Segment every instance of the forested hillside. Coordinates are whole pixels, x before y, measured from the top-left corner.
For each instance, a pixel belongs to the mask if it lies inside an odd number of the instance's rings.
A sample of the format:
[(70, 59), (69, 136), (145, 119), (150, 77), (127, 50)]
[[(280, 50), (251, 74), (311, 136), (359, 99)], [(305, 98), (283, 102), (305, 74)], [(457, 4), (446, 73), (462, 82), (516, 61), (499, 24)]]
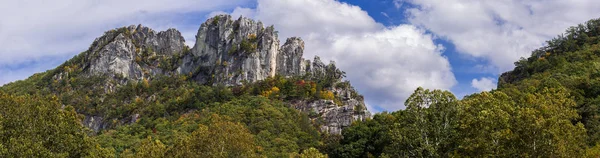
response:
[(106, 32), (85, 51), (56, 68), (0, 87), (0, 157), (335, 157), (600, 157), (600, 18), (568, 29), (566, 33), (548, 42), (547, 46), (534, 51), (530, 57), (516, 62), (515, 70), (501, 74), (497, 90), (473, 94), (458, 100), (451, 92), (418, 88), (405, 102), (406, 110), (378, 113), (371, 117), (362, 97), (348, 81), (343, 81), (345, 73), (337, 68), (333, 62), (324, 65), (317, 56), (312, 62), (302, 58), (304, 44), (300, 38), (289, 38), (281, 48), (274, 27), (264, 27), (262, 23), (245, 18), (233, 19), (229, 16), (219, 15), (206, 21), (199, 29), (195, 46), (188, 49), (178, 31), (171, 29), (158, 33), (141, 25), (120, 28)]
[(567, 29), (566, 33), (548, 41), (546, 46), (534, 51), (529, 58), (515, 62), (515, 70), (501, 74), (497, 90), (472, 94), (459, 101), (454, 95), (447, 91), (417, 89), (405, 103), (407, 110), (377, 114), (370, 120), (357, 123), (345, 130), (335, 143), (330, 143), (322, 150), (332, 157), (498, 157), (600, 157), (600, 77), (600, 19), (594, 19), (583, 24)]
[[(261, 22), (242, 17), (235, 19), (227, 15), (219, 15), (206, 21), (199, 29), (195, 47), (188, 48), (179, 32), (173, 29), (157, 32), (141, 25), (119, 28), (108, 31), (94, 41), (88, 49), (54, 69), (0, 87), (2, 105), (2, 126), (11, 129), (2, 134), (1, 157), (36, 157), (48, 155), (52, 157), (81, 157), (85, 156), (124, 157), (299, 157), (303, 154), (318, 155), (323, 136), (338, 134), (353, 122), (367, 119), (370, 114), (366, 108), (362, 97), (348, 82), (343, 80), (345, 73), (337, 68), (334, 62), (325, 65), (317, 56), (311, 61), (302, 58), (304, 44), (300, 38), (289, 38), (281, 48), (274, 27), (264, 27)], [(29, 132), (16, 133), (18, 130), (33, 130)], [(35, 148), (27, 148), (28, 144), (36, 144)]]

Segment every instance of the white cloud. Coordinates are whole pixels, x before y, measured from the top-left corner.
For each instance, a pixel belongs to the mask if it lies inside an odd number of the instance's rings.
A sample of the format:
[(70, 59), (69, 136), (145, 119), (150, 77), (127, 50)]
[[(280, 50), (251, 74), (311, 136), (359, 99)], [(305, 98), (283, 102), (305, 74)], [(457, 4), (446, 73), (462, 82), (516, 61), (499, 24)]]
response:
[(142, 23), (152, 25), (156, 27), (173, 27), (173, 21), (178, 20), (175, 16), (182, 13), (209, 11), (221, 9), (228, 6), (240, 4), (243, 0), (234, 0), (226, 2), (216, 2), (208, 0), (185, 0), (174, 3), (170, 1), (152, 0), (143, 0), (123, 1), (117, 0), (95, 1), (65, 0), (51, 1), (33, 0), (35, 1), (0, 1), (0, 52), (0, 64), (11, 64), (42, 57), (69, 54), (85, 50), (95, 37), (100, 36), (103, 32), (116, 27), (133, 24)]
[(450, 40), (460, 52), (487, 60), (496, 69), (496, 73), (508, 70), (513, 68), (513, 63), (521, 57), (528, 57), (531, 51), (540, 47), (548, 40), (563, 32), (566, 28), (586, 21), (593, 18), (597, 18), (600, 13), (600, 1), (594, 0), (575, 0), (571, 1), (559, 0), (532, 0), (528, 1), (516, 0), (490, 0), (486, 1), (476, 0), (409, 0), (404, 2), (411, 3), (417, 7), (408, 10), (407, 14), (411, 23), (426, 28), (434, 33)]
[(477, 89), (480, 91), (489, 91), (496, 88), (497, 87), (495, 79), (487, 77), (483, 77), (480, 79), (473, 79), (471, 83), (471, 85), (472, 87)]
[(0, 86), (14, 81), (23, 79), (27, 78), (33, 74), (39, 72), (43, 72), (56, 66), (67, 60), (71, 56), (59, 56), (61, 57), (47, 58), (42, 58), (38, 60), (22, 63), (18, 65), (14, 66), (0, 66)]
[(347, 72), (348, 78), (360, 93), (364, 95), (368, 105), (373, 106), (378, 106), (384, 109), (393, 111), (404, 108), (403, 102), (417, 87), (422, 86), (426, 88), (447, 89), (456, 84), (448, 60), (440, 54), (444, 48), (440, 45), (434, 44), (432, 37), (423, 30), (410, 25), (395, 26), (387, 28), (374, 20), (364, 11), (359, 7), (332, 0), (290, 0), (286, 1), (274, 0), (258, 0), (258, 6), (251, 15), (267, 24), (274, 24), (276, 29), (280, 32), (279, 36), (282, 41), (289, 37), (298, 36), (305, 40), (305, 57), (311, 60), (314, 55), (318, 55), (325, 60), (335, 60), (338, 67)]
[(229, 13), (222, 11), (214, 11), (212, 12), (208, 14), (207, 14), (206, 18), (208, 19), (209, 18), (214, 17), (218, 15), (229, 14)]
[[(205, 19), (200, 19), (196, 22), (184, 21), (192, 18), (184, 17), (184, 14), (204, 14), (216, 10), (231, 8), (245, 3), (250, 0), (232, 0), (224, 1), (202, 0), (182, 0), (175, 2), (164, 0), (132, 0), (128, 1), (114, 0), (93, 1), (71, 0), (57, 0), (53, 1), (35, 0), (25, 1), (0, 1), (0, 40), (0, 56), (1, 83), (9, 82), (15, 79), (22, 79), (36, 72), (52, 68), (57, 65), (39, 65), (45, 67), (35, 67), (21, 68), (12, 66), (37, 61), (42, 61), (48, 58), (55, 59), (59, 57), (71, 56), (87, 49), (94, 39), (102, 35), (104, 31), (123, 26), (141, 23), (156, 30), (164, 30), (170, 27), (178, 28), (186, 38), (192, 40), (199, 26)], [(50, 63), (57, 63), (55, 60)]]
[(396, 110), (403, 108), (403, 104), (406, 98), (412, 94), (416, 88), (420, 86), (432, 89), (450, 89), (456, 82), (447, 59), (440, 54), (444, 47), (433, 43), (431, 35), (425, 34), (423, 30), (418, 29), (411, 25), (401, 25), (395, 27), (361, 35), (351, 35), (341, 36), (334, 40), (330, 48), (320, 48), (329, 53), (323, 55), (335, 60), (341, 69), (347, 71), (348, 78), (357, 87), (360, 92), (366, 96), (367, 102), (380, 106), (385, 109), (390, 110)]
[(393, 2), (394, 6), (398, 9), (402, 7), (403, 3), (403, 0), (393, 0)]
[(208, 14), (206, 17), (209, 18), (213, 17), (217, 15), (228, 14), (232, 16), (233, 18), (237, 18), (241, 16), (246, 17), (254, 17), (255, 10), (250, 8), (245, 8), (237, 6), (231, 13), (230, 13), (223, 11), (214, 11)]

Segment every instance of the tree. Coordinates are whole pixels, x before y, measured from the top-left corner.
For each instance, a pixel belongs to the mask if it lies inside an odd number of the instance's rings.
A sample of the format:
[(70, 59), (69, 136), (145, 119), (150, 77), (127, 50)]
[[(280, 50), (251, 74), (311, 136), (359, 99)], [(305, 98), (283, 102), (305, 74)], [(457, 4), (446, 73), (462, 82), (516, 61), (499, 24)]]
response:
[(398, 122), (398, 117), (405, 111), (400, 111), (393, 113), (383, 113), (377, 114), (371, 119), (361, 122), (356, 122), (351, 126), (342, 130), (342, 135), (343, 139), (336, 142), (336, 136), (330, 136), (326, 137), (327, 145), (323, 150), (333, 157), (379, 157), (390, 144), (390, 136), (389, 132), (394, 124)]
[(329, 157), (325, 154), (323, 154), (316, 149), (312, 147), (310, 148), (305, 150), (297, 157), (302, 158), (326, 158)]
[(553, 88), (540, 88), (530, 87), (528, 91), (510, 89), (502, 89), (510, 92), (510, 96), (500, 91), (490, 93), (486, 92), (470, 96), (461, 101), (461, 109), (459, 150), (458, 154), (471, 157), (486, 157), (490, 156), (511, 157), (582, 157), (585, 152), (585, 129), (581, 123), (572, 123), (579, 117), (575, 108), (575, 102), (569, 98), (569, 93), (563, 87)]
[(585, 149), (585, 130), (582, 123), (572, 122), (580, 117), (575, 108), (576, 104), (569, 96), (568, 90), (562, 88), (542, 88), (536, 93), (527, 94), (527, 93), (515, 96), (518, 107), (517, 112), (511, 116), (515, 117), (513, 125), (513, 132), (516, 134), (519, 141), (513, 142), (520, 152), (521, 156), (544, 157), (550, 156), (567, 157), (582, 157)]
[(256, 147), (254, 144), (254, 136), (241, 124), (227, 121), (227, 118), (223, 118), (219, 115), (213, 114), (210, 119), (212, 121), (207, 125), (199, 125), (198, 129), (194, 131), (190, 137), (179, 138), (182, 139), (173, 146), (169, 151), (168, 157), (256, 157)]
[(0, 92), (0, 127), (2, 127), (0, 133), (0, 157), (100, 157), (110, 157), (114, 151), (102, 148), (92, 139), (86, 135), (90, 132), (80, 125), (80, 118), (71, 106), (62, 108), (56, 97), (41, 97), (36, 95), (14, 96)]
[(140, 143), (140, 144), (136, 149), (136, 157), (151, 158), (159, 158), (164, 157), (166, 152), (167, 152), (166, 147), (163, 143), (159, 140), (152, 139), (152, 137), (147, 137), (147, 139), (146, 139)]
[(511, 157), (512, 151), (510, 143), (514, 140), (513, 138), (515, 137), (510, 128), (512, 119), (511, 118), (516, 106), (505, 93), (499, 92), (482, 92), (482, 93), (469, 96), (464, 99), (460, 102), (461, 108), (459, 124), (460, 124), (459, 129), (460, 137), (458, 141), (458, 154), (463, 156), (472, 157), (487, 157), (492, 156), (507, 157)]
[(457, 100), (453, 94), (447, 91), (436, 90), (430, 91), (419, 87), (407, 100), (405, 104), (407, 108), (404, 115), (402, 115), (398, 123), (394, 124), (390, 134), (391, 136), (391, 147), (397, 150), (389, 150), (389, 155), (393, 157), (437, 157), (446, 156), (456, 149), (455, 140), (457, 135), (456, 130), (458, 123), (457, 112), (458, 114)]

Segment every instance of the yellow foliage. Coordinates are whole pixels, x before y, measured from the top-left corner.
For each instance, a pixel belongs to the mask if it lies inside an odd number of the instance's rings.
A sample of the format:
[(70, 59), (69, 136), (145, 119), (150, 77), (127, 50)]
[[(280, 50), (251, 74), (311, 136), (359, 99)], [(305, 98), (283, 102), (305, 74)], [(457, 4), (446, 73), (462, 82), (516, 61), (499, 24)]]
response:
[(320, 91), (320, 98), (323, 99), (330, 100), (334, 100), (335, 98), (335, 97), (333, 93), (333, 92), (327, 90), (325, 91)]
[(157, 139), (153, 139), (149, 136), (148, 135), (147, 139), (143, 140), (137, 148), (136, 151), (135, 157), (155, 158), (164, 157), (165, 154), (167, 150), (165, 149), (167, 148), (161, 141)]
[(271, 91), (276, 92), (274, 93), (279, 93), (280, 89), (277, 87), (272, 87)]
[(207, 125), (200, 124), (190, 137), (183, 137), (184, 139), (175, 143), (174, 147), (166, 157), (257, 157), (256, 152), (257, 147), (254, 143), (254, 137), (246, 127), (245, 129), (245, 125), (237, 122), (230, 122), (228, 117), (220, 117), (219, 115), (213, 114), (209, 119), (211, 122)]
[(309, 84), (311, 85), (310, 94), (311, 95), (315, 94), (316, 92), (316, 84), (314, 83)]
[(144, 88), (149, 88), (150, 84), (149, 86), (149, 81), (147, 79), (143, 79), (142, 82)]
[(297, 157), (302, 158), (325, 158), (329, 157), (325, 154), (323, 154), (313, 147), (312, 147), (308, 149), (306, 149)]
[(257, 38), (257, 35), (255, 34), (250, 34), (248, 37), (248, 39), (253, 40)]
[(140, 97), (136, 97), (135, 102), (137, 104), (142, 104), (143, 102), (143, 101)]
[(140, 61), (141, 63), (141, 58), (138, 56), (137, 55), (135, 60), (137, 60), (135, 61), (139, 63)]
[(271, 90), (264, 91), (260, 94), (263, 96), (268, 98), (273, 97), (279, 97), (279, 95), (280, 89), (277, 87), (272, 87)]

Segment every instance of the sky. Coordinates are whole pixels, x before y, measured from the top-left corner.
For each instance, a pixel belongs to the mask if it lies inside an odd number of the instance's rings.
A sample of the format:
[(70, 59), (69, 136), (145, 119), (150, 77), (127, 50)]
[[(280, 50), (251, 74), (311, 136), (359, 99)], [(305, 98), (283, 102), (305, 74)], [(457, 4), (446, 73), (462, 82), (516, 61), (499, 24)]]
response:
[(53, 1), (35, 0), (18, 1), (0, 0), (0, 70), (0, 85), (27, 78), (33, 74), (54, 68), (75, 55), (87, 49), (94, 39), (111, 29), (124, 26), (142, 24), (158, 31), (175, 28), (182, 32), (188, 45), (193, 46), (194, 38), (199, 27), (206, 19), (219, 14), (230, 14), (235, 17), (244, 16), (259, 20), (268, 25), (274, 25), (279, 32), (280, 41), (293, 36), (301, 37), (306, 43), (304, 57), (311, 60), (316, 54), (326, 61), (333, 60), (339, 68), (347, 73), (347, 79), (364, 96), (370, 111), (377, 112), (404, 109), (404, 102), (417, 87), (447, 90), (451, 91), (459, 98), (470, 94), (495, 89), (500, 73), (514, 69), (513, 63), (522, 57), (528, 57), (532, 51), (544, 45), (546, 41), (564, 32), (567, 28), (600, 16), (600, 1), (594, 0), (385, 0), (182, 0), (175, 1), (161, 0), (57, 0)]

